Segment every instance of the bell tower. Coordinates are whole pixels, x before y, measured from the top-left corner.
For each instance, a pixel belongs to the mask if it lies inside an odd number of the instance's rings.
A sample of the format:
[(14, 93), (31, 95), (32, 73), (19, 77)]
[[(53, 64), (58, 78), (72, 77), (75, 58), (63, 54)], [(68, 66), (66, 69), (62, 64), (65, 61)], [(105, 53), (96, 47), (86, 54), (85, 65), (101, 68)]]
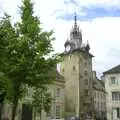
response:
[(71, 40), (74, 44), (74, 48), (72, 49), (75, 49), (80, 48), (80, 47), (82, 43), (82, 34), (80, 30), (79, 31), (79, 26), (77, 24), (77, 16), (75, 12), (74, 21), (74, 26), (73, 26), (71, 31), (70, 34), (70, 42)]
[[(82, 34), (80, 30), (78, 25), (77, 24), (77, 16), (75, 12), (74, 19), (74, 25), (71, 30), (70, 33), (70, 40), (67, 40), (65, 44), (65, 48), (70, 48), (69, 49), (71, 51), (72, 51), (76, 49), (80, 49), (80, 48), (82, 44)], [(68, 47), (68, 46), (69, 46), (70, 47)], [(67, 50), (68, 50), (68, 49), (67, 49)]]
[(67, 39), (64, 45), (65, 47), (65, 51), (61, 54), (62, 58), (62, 61), (60, 67), (60, 73), (64, 76), (65, 82), (65, 106), (66, 116), (74, 116), (78, 117), (82, 120), (85, 120), (86, 115), (87, 116), (92, 117), (92, 110), (93, 112), (92, 106), (93, 102), (92, 93), (92, 85), (93, 81), (92, 76), (93, 76), (92, 71), (92, 59), (93, 55), (89, 52), (90, 48), (89, 43), (85, 44), (82, 43), (82, 34), (77, 23), (77, 17), (75, 13), (74, 20), (74, 24), (70, 32), (70, 39)]

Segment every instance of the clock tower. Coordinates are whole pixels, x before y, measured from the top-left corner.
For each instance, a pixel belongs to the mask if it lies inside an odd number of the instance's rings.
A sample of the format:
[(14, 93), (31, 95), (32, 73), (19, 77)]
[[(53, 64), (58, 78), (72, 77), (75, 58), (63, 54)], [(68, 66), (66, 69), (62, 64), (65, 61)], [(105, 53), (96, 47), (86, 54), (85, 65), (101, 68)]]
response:
[(92, 112), (93, 110), (92, 106), (93, 102), (92, 91), (92, 85), (93, 81), (92, 76), (93, 76), (92, 71), (92, 59), (93, 55), (89, 52), (90, 48), (88, 41), (86, 44), (83, 44), (82, 41), (82, 34), (77, 23), (77, 17), (75, 14), (74, 21), (74, 25), (71, 30), (70, 33), (70, 39), (67, 39), (67, 40), (64, 45), (65, 49), (65, 50), (61, 55), (63, 60), (62, 61), (60, 67), (60, 71), (63, 76), (64, 76), (65, 82), (65, 106), (66, 116), (74, 116), (78, 117), (82, 120), (85, 120), (87, 116), (88, 117), (90, 118), (93, 116)]
[(70, 40), (67, 40), (64, 45), (65, 47), (65, 51), (67, 52), (72, 51), (76, 49), (79, 49), (81, 47), (82, 41), (82, 34), (79, 28), (79, 26), (77, 26), (77, 17), (75, 13), (74, 20), (74, 25), (71, 30), (70, 33)]

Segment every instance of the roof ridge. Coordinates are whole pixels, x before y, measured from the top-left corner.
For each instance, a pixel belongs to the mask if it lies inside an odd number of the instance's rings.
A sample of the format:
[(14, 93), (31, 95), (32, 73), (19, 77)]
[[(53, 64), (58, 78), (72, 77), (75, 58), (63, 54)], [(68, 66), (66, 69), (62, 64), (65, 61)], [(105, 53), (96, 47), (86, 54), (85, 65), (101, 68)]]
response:
[(103, 74), (110, 73), (120, 73), (120, 64), (118, 65), (117, 65), (114, 67), (113, 67), (110, 69), (104, 72), (103, 73)]

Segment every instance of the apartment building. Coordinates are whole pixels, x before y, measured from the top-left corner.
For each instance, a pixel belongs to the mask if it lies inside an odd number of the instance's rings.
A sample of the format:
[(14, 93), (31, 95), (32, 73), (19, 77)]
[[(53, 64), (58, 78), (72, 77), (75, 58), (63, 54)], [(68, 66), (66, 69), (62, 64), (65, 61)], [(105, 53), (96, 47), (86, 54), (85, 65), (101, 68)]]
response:
[(105, 84), (105, 89), (107, 93), (106, 99), (107, 111), (107, 120), (120, 120), (120, 65), (119, 65), (117, 66), (116, 66), (108, 70), (103, 73), (103, 80)]

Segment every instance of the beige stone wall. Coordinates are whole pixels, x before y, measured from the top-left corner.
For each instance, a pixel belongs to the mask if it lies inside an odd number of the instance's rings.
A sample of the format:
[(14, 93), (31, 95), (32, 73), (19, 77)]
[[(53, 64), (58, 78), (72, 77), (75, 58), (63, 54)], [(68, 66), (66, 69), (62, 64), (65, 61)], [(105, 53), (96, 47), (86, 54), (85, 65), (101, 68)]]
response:
[(77, 77), (78, 72), (77, 74), (78, 68), (78, 60), (76, 56), (74, 55), (68, 55), (70, 56), (66, 56), (62, 59), (64, 59), (62, 63), (61, 64), (61, 73), (63, 74), (65, 81), (65, 103), (67, 111), (68, 112), (71, 114), (74, 114), (75, 112), (75, 106), (78, 106), (78, 100), (77, 102), (78, 92), (75, 91), (78, 91), (78, 84), (79, 86), (78, 81), (78, 75)]
[[(84, 113), (88, 112), (89, 109), (87, 108), (91, 108), (92, 98), (92, 60), (90, 56), (85, 53), (79, 52), (74, 52), (74, 53), (63, 56), (63, 60), (61, 64), (61, 68), (60, 70), (65, 79), (65, 98), (66, 98), (65, 100), (67, 104), (66, 106), (67, 108), (68, 113), (72, 115), (72, 114), (78, 116), (79, 116), (79, 108), (81, 113), (83, 112)], [(85, 84), (85, 79), (89, 80), (88, 81), (88, 85)], [(85, 95), (85, 90), (88, 90), (88, 95)], [(80, 100), (78, 99), (80, 98)], [(80, 94), (80, 97), (79, 96)]]

